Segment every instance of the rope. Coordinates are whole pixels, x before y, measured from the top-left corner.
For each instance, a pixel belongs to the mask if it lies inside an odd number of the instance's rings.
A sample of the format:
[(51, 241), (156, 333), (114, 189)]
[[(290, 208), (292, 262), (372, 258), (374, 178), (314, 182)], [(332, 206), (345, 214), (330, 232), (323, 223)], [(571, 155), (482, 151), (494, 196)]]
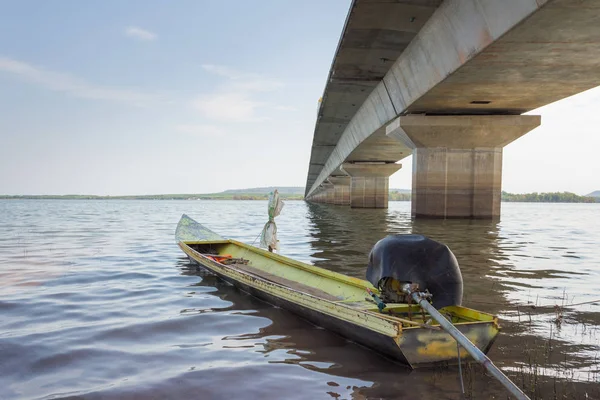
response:
[[(254, 244), (258, 238), (259, 237), (261, 236), (262, 232), (262, 230), (256, 237), (250, 246), (253, 247), (254, 247)], [(243, 259), (247, 254), (249, 250), (249, 248), (246, 248), (241, 258)]]
[(258, 238), (259, 237), (261, 236), (262, 232), (262, 230), (255, 238), (253, 242), (252, 241), (251, 246), (254, 246), (254, 244)]

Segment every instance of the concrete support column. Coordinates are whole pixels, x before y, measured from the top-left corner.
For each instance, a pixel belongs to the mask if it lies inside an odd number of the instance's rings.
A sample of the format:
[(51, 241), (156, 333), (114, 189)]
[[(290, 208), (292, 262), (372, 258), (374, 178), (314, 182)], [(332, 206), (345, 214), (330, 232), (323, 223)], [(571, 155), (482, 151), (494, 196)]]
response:
[(319, 196), (317, 192), (316, 192), (310, 197), (310, 201), (317, 203), (319, 202)]
[(323, 187), (323, 202), (327, 204), (334, 204), (335, 196), (335, 192), (334, 185), (328, 182), (325, 182), (320, 185)]
[(351, 177), (350, 184), (350, 206), (353, 208), (388, 208), (389, 186), (389, 177), (401, 168), (401, 164), (389, 163), (366, 163), (346, 163), (342, 165), (341, 169)]
[(307, 200), (311, 202), (318, 203), (322, 202), (321, 201), (321, 193), (319, 189), (318, 189), (314, 191), (314, 192)]
[(412, 215), (416, 217), (461, 218), (495, 218), (500, 216), (502, 161), (503, 147), (541, 124), (539, 116), (519, 115), (517, 116), (406, 116), (397, 118), (386, 129), (386, 134), (401, 141), (413, 150)]
[(416, 148), (413, 153), (413, 161), (412, 214), (416, 216), (443, 217), (492, 218), (500, 215), (501, 182), (502, 168), (502, 148), (455, 149), (441, 148)]
[(320, 203), (324, 203), (325, 201), (325, 193), (324, 189), (320, 188), (319, 187), (319, 191), (317, 195), (317, 202)]
[(306, 200), (308, 201), (318, 203), (334, 204), (334, 193), (335, 195), (334, 187), (331, 183), (325, 182), (317, 188), (313, 194)]
[(350, 190), (351, 178), (348, 176), (334, 176), (329, 178), (328, 177), (328, 181), (333, 184), (334, 197), (333, 204), (338, 205), (350, 205)]

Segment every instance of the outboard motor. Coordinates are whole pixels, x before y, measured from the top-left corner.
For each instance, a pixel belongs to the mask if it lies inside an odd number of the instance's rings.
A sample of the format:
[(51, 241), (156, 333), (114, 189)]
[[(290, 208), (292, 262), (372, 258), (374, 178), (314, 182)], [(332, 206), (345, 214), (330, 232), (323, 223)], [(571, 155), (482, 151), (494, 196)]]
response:
[(402, 234), (400, 235), (390, 235), (376, 243), (369, 256), (369, 262), (366, 275), (367, 280), (380, 290), (382, 301), (390, 303), (410, 303), (409, 297), (401, 291), (401, 286), (406, 283), (417, 284), (420, 292), (428, 291), (433, 295), (432, 304), (437, 309), (453, 305), (461, 305), (462, 301), (463, 287), (462, 277), (457, 260), (454, 255), (447, 246), (421, 235), (411, 234)]

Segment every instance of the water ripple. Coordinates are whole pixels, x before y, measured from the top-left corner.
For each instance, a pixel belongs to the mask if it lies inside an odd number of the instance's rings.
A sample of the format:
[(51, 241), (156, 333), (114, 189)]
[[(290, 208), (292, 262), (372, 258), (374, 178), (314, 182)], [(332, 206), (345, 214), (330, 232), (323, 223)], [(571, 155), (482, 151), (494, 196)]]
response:
[[(243, 201), (1, 201), (0, 206), (0, 399), (43, 399), (66, 398), (109, 399), (167, 398), (362, 399), (454, 399), (460, 397), (455, 368), (442, 371), (409, 371), (364, 348), (246, 294), (189, 263), (174, 243), (173, 234), (180, 215), (186, 213), (224, 235), (252, 244), (266, 220), (266, 202)], [(288, 201), (277, 222), (283, 254), (329, 269), (363, 278), (369, 249), (386, 234), (420, 232), (449, 245), (460, 262), (465, 284), (465, 305), (499, 315), (504, 329), (489, 355), (515, 378), (533, 357), (544, 355), (540, 375), (573, 378), (587, 373), (590, 381), (598, 383), (600, 336), (600, 303), (572, 305), (600, 299), (599, 205), (504, 204), (502, 221), (412, 221), (409, 203), (390, 203), (390, 210), (358, 210)], [(476, 398), (505, 396), (503, 389), (484, 374), (470, 373), (470, 386)], [(540, 379), (543, 393), (552, 395), (552, 381)], [(574, 399), (583, 392), (568, 392)]]

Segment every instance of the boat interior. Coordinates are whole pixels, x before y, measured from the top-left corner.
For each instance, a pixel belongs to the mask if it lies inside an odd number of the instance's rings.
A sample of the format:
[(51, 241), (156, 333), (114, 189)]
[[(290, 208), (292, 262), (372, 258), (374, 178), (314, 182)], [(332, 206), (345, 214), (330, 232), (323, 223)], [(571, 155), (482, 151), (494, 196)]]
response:
[[(368, 281), (341, 274), (297, 261), (233, 240), (220, 240), (218, 241), (187, 241), (183, 243), (208, 259), (269, 281), (274, 282), (317, 297), (358, 309), (375, 313), (381, 317), (402, 323), (404, 328), (421, 328), (440, 329), (435, 321), (416, 304), (387, 304), (381, 313), (376, 304), (367, 292), (367, 287), (375, 293), (379, 293)], [(492, 315), (460, 306), (450, 306), (439, 310), (455, 324), (480, 322), (487, 323), (496, 319)]]

